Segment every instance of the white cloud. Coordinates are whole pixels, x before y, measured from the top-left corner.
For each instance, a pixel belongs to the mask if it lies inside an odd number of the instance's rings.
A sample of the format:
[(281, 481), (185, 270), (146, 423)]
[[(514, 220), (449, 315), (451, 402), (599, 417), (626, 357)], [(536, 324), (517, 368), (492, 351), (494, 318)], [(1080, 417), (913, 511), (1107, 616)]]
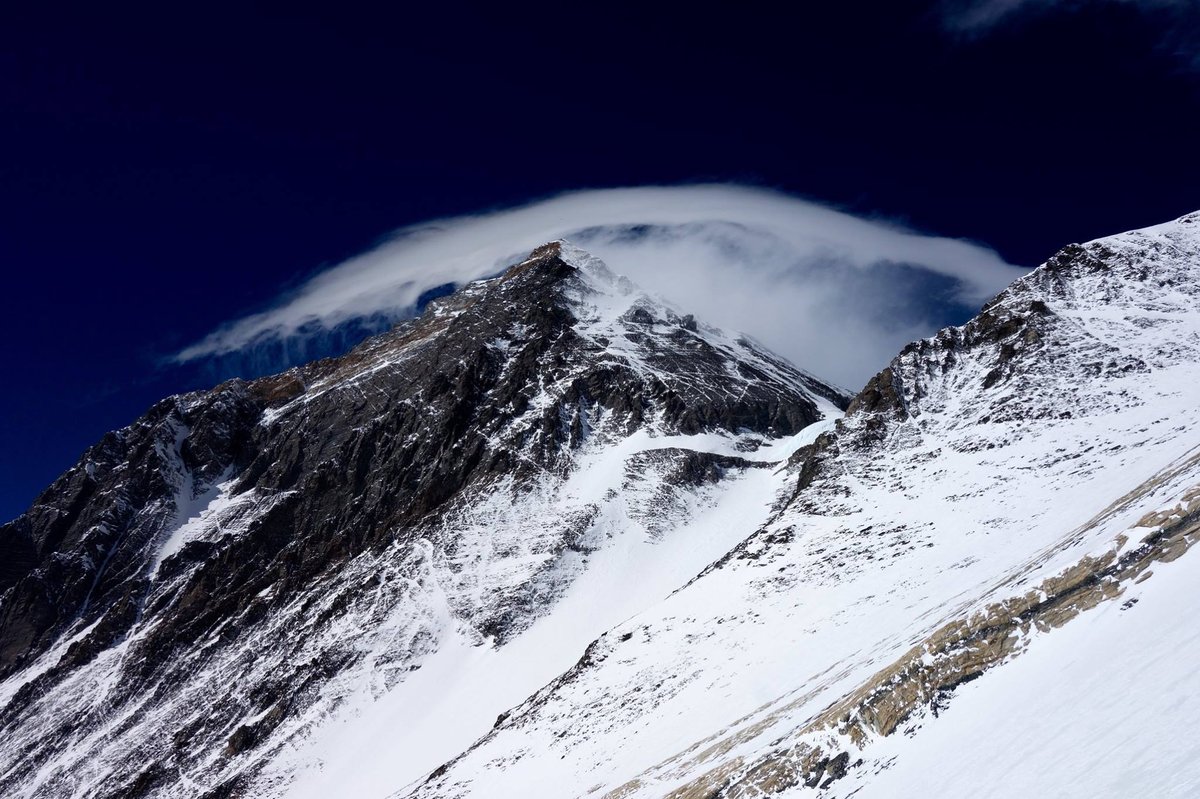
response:
[(941, 327), (954, 304), (976, 307), (1024, 272), (985, 247), (964, 241), (920, 234), (892, 224), (869, 220), (772, 191), (727, 185), (703, 185), (580, 191), (509, 210), (433, 222), (404, 229), (379, 247), (323, 272), (269, 310), (231, 322), (174, 356), (181, 362), (235, 353), (305, 337), (371, 315), (397, 319), (409, 315), (422, 292), (445, 283), (462, 283), (492, 275), (545, 241), (568, 238), (605, 260), (614, 269), (707, 322), (749, 333), (808, 370), (855, 389), (905, 343)]

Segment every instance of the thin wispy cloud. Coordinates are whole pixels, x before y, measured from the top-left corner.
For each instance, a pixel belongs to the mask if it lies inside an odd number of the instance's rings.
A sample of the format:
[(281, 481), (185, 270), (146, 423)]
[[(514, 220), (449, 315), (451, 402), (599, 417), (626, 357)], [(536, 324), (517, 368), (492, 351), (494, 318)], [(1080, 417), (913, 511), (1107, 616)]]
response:
[(399, 320), (412, 314), (422, 294), (447, 283), (460, 284), (495, 275), (543, 242), (566, 238), (584, 247), (645, 288), (710, 323), (748, 333), (807, 369), (849, 387), (857, 387), (907, 341), (928, 334), (965, 309), (974, 309), (1024, 272), (984, 246), (965, 241), (922, 234), (894, 224), (867, 219), (772, 191), (729, 184), (580, 191), (509, 210), (432, 222), (403, 229), (379, 247), (321, 273), (266, 311), (230, 322), (174, 356), (181, 363), (287, 344), (365, 319)]
[(1060, 4), (1054, 0), (1044, 1), (1034, 0), (945, 0), (942, 4), (942, 21), (946, 28), (955, 32), (974, 33), (984, 32), (1017, 13), (1023, 11), (1036, 13)]
[(970, 36), (985, 35), (1000, 26), (1052, 14), (1075, 13), (1103, 5), (1118, 5), (1144, 12), (1159, 17), (1163, 28), (1164, 42), (1195, 39), (1197, 16), (1200, 6), (1195, 0), (941, 0), (941, 16), (944, 27), (953, 33)]

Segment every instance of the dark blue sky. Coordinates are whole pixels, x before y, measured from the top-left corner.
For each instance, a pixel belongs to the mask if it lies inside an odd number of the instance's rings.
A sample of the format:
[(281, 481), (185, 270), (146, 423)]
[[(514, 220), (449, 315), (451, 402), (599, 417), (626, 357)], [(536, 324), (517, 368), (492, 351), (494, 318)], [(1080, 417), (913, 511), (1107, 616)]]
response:
[(199, 386), (212, 376), (162, 367), (160, 359), (226, 320), (267, 304), (283, 288), (370, 245), (391, 229), (425, 219), (506, 205), (573, 188), (729, 179), (766, 185), (938, 233), (983, 241), (1014, 263), (1036, 264), (1062, 244), (1166, 220), (1200, 207), (1200, 76), (1194, 11), (1124, 2), (1062, 3), (1056, 12), (1012, 15), (986, 31), (951, 32), (939, 4), (882, 2), (799, 10), (784, 18), (768, 3), (652, 12), (641, 5), (572, 4), (572, 10), (519, 15), (507, 4), (490, 9), (438, 3), (445, 13), (361, 13), (339, 3), (320, 13), (275, 13), (244, 7), (226, 15), (202, 4), (169, 4), (135, 13), (100, 6), (0, 12), (0, 262), (4, 267), (0, 410), (0, 517), (11, 518), (105, 430), (125, 425), (164, 394)]

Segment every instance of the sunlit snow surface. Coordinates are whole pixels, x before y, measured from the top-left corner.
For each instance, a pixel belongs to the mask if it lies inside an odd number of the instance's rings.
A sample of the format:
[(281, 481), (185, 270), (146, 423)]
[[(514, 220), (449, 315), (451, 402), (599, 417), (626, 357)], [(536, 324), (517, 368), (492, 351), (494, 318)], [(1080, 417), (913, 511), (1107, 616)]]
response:
[(1200, 560), (1193, 556), (1155, 567), (1154, 576), (1128, 593), (1138, 604), (1107, 602), (1052, 633), (1036, 636), (1027, 653), (964, 687), (938, 719), (912, 737), (897, 735), (880, 741), (872, 754), (890, 766), (877, 773), (863, 772), (861, 782), (853, 775), (837, 793), (863, 799), (935, 795), (987, 799), (1027, 796), (1066, 799), (1077, 797), (1194, 797), (1200, 784), (1200, 741), (1191, 734), (1200, 706), (1195, 669), (1200, 660), (1200, 625), (1196, 621)]
[[(1014, 372), (987, 390), (982, 387), (997, 358), (993, 345), (956, 351), (950, 364), (944, 349), (901, 356), (893, 366), (904, 379), (910, 419), (889, 429), (881, 445), (844, 450), (831, 470), (726, 564), (608, 634), (594, 651), (591, 664), (522, 705), (504, 725), (418, 793), (423, 796), (601, 795), (624, 784), (623, 796), (661, 796), (734, 757), (752, 758), (800, 729), (806, 721), (946, 622), (1026, 589), (1089, 554), (1103, 552), (1149, 510), (1169, 504), (1200, 480), (1194, 471), (1163, 481), (1142, 504), (1105, 511), (1115, 500), (1198, 451), (1200, 434), (1200, 220), (1193, 218), (1089, 245), (1112, 268), (1075, 271), (1064, 277), (1044, 269), (1018, 282), (1001, 299), (1002, 306), (1023, 312), (1037, 299), (1054, 311), (1040, 350), (1018, 361)], [(1186, 668), (1195, 622), (1182, 613), (1181, 628), (1162, 629), (1158, 655), (1109, 662), (1109, 688), (1079, 707), (1079, 735), (1142, 679), (1139, 669), (1157, 661), (1164, 677)], [(1136, 746), (1147, 736), (1162, 743), (1175, 763), (1188, 730), (1152, 727), (1110, 731), (1108, 739)], [(1179, 784), (1200, 785), (1200, 766), (1191, 766)], [(921, 795), (965, 795), (927, 783)], [(1060, 745), (1044, 730), (1039, 744), (1054, 752)], [(1126, 796), (1116, 781), (1098, 795)], [(1180, 660), (1163, 660), (1176, 639)], [(835, 783), (831, 794), (853, 791), (855, 785)]]
[[(604, 504), (603, 516), (594, 522), (597, 533), (605, 538), (595, 553), (579, 559), (579, 574), (549, 614), (516, 639), (497, 649), (461, 636), (453, 636), (411, 676), (349, 724), (327, 727), (311, 746), (296, 753), (295, 764), (321, 762), (321, 772), (298, 783), (288, 796), (321, 797), (345, 790), (345, 795), (364, 796), (387, 794), (454, 756), (490, 728), (497, 717), (572, 665), (595, 636), (665, 599), (675, 589), (738, 543), (748, 529), (764, 521), (777, 492), (786, 489), (786, 477), (763, 468), (729, 480), (710, 491), (683, 498), (674, 509), (673, 520), (655, 519), (662, 532), (648, 534), (637, 507), (641, 492), (635, 490)], [(623, 484), (625, 458), (648, 446), (703, 444), (678, 437), (662, 443), (640, 436), (586, 458), (556, 501), (539, 508), (531, 504), (505, 508), (508, 524), (535, 526), (558, 506), (566, 509), (578, 500), (600, 499)]]

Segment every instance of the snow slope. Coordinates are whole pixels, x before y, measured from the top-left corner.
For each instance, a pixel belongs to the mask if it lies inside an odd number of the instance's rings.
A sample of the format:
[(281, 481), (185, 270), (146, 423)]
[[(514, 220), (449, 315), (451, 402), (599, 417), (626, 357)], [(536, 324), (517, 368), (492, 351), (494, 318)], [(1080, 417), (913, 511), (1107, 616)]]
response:
[[(638, 492), (627, 486), (623, 502), (605, 503), (603, 516), (594, 523), (607, 537), (550, 612), (504, 646), (494, 648), (459, 634), (423, 663), (420, 670), (377, 701), (369, 701), (359, 716), (323, 729), (314, 742), (288, 757), (284, 770), (316, 765), (317, 774), (299, 780), (287, 796), (318, 798), (338, 793), (355, 796), (386, 795), (424, 776), (490, 730), (497, 717), (575, 663), (586, 646), (598, 635), (657, 603), (737, 543), (744, 528), (764, 521), (777, 493), (786, 489), (786, 477), (769, 469), (754, 469), (721, 482), (710, 490), (687, 496), (671, 515), (656, 516), (653, 534), (630, 513)], [(627, 459), (658, 443), (644, 436), (596, 455), (573, 474), (561, 494), (563, 505), (579, 490), (600, 496), (623, 485)], [(702, 443), (675, 436), (669, 443), (703, 450)], [(508, 511), (527, 525), (532, 517), (526, 507)]]
[[(579, 665), (516, 708), (500, 726), (411, 795), (424, 797), (501, 796), (755, 796), (790, 786), (802, 794), (816, 767), (816, 791), (843, 766), (813, 765), (812, 751), (845, 752), (860, 774), (878, 772), (893, 755), (867, 745), (887, 723), (857, 714), (878, 707), (879, 697), (910, 690), (903, 673), (873, 688), (875, 676), (947, 627), (1032, 590), (1090, 558), (1134, 547), (1132, 532), (1147, 513), (1180, 500), (1200, 479), (1194, 456), (1200, 445), (1200, 214), (1168, 224), (1070, 248), (1002, 294), (972, 323), (911, 346), (861, 394), (836, 432), (795, 464), (803, 486), (792, 502), (701, 578), (596, 640)], [(1139, 680), (1135, 658), (1112, 662), (1110, 697), (1119, 697)], [(1138, 729), (1124, 737), (1152, 736), (1177, 761), (1186, 729)], [(823, 728), (820, 714), (867, 686), (866, 700)], [(1084, 729), (1113, 701), (1101, 695), (1080, 709)], [(833, 779), (823, 791), (851, 793), (858, 783)], [(1187, 627), (1158, 634), (1186, 643), (1195, 633)], [(901, 754), (922, 745), (918, 734)]]
[[(1026, 654), (964, 686), (935, 723), (909, 737), (896, 736), (879, 741), (876, 756), (895, 761), (891, 767), (864, 778), (855, 799), (926, 795), (996, 798), (1028, 795), (1060, 799), (1075, 797), (1193, 797), (1200, 785), (1200, 742), (1187, 733), (1200, 711), (1200, 693), (1195, 688), (1195, 664), (1200, 662), (1200, 626), (1195, 622), (1196, 586), (1200, 584), (1200, 560), (1192, 556), (1156, 568), (1154, 577), (1127, 592), (1125, 602), (1107, 602), (1058, 630), (1036, 636)], [(930, 775), (937, 775), (936, 791), (929, 791)]]

